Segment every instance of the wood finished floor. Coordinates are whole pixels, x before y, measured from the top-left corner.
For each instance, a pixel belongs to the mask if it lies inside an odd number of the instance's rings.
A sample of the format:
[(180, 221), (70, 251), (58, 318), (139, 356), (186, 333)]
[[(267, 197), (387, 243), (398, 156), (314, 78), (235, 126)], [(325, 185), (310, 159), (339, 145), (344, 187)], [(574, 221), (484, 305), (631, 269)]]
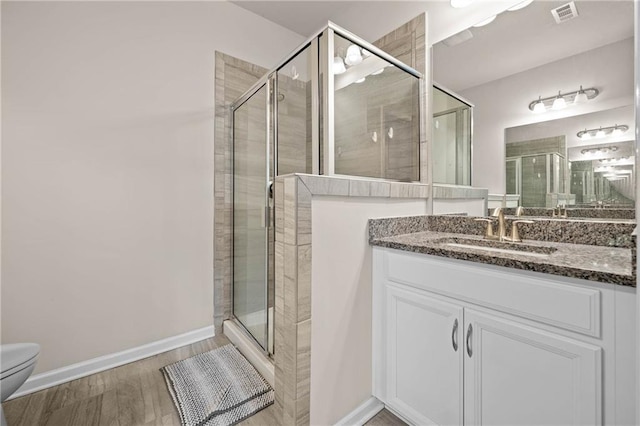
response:
[[(229, 340), (224, 336), (217, 336), (212, 338), (119, 367), (76, 380), (3, 403), (4, 412), (9, 426), (97, 426), (180, 425), (179, 417), (166, 387), (160, 368), (166, 365), (227, 344)], [(273, 405), (240, 423), (244, 426), (275, 426), (279, 424), (274, 413)], [(367, 422), (368, 426), (393, 426), (405, 424), (386, 409)]]

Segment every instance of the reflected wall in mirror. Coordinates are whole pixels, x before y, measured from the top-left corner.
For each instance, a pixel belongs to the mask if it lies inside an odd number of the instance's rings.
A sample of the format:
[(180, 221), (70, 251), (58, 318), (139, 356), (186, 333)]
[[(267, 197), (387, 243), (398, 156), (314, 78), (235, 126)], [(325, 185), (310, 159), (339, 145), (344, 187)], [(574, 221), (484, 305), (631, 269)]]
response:
[[(629, 130), (635, 126), (633, 106), (629, 106), (511, 128), (505, 130), (506, 188), (508, 193), (520, 194), (521, 205), (527, 207), (554, 207), (561, 205), (580, 207), (633, 207), (635, 196), (635, 166), (633, 133)], [(618, 125), (618, 131), (598, 134), (598, 130)], [(589, 136), (585, 136), (585, 130), (593, 130)]]
[[(592, 162), (601, 158), (574, 159), (570, 157), (584, 148), (609, 143), (606, 139), (579, 140), (575, 134), (581, 130), (625, 124), (629, 126), (626, 137), (616, 142), (633, 140), (634, 119), (602, 118), (591, 126), (584, 121), (570, 133), (548, 133), (512, 141), (534, 145), (520, 154), (514, 153), (515, 145), (507, 150), (504, 130), (537, 123), (543, 128), (560, 119), (618, 110), (633, 105), (634, 65), (634, 6), (632, 1), (574, 1), (578, 15), (559, 24), (555, 20), (551, 10), (566, 4), (566, 1), (535, 1), (523, 9), (503, 12), (487, 25), (470, 28), (432, 46), (433, 82), (447, 88), (473, 104), (473, 153), (471, 185), (488, 188), (490, 194), (514, 193), (521, 187), (528, 202), (544, 207), (555, 202), (562, 204), (593, 205), (615, 198), (622, 205), (635, 191), (629, 186), (633, 179), (628, 167), (635, 163), (635, 157), (626, 159), (626, 167), (615, 171), (616, 176)], [(552, 109), (550, 101), (542, 113), (534, 113), (528, 106), (538, 99), (578, 91), (581, 87), (598, 89), (598, 96), (573, 104), (576, 95), (567, 96), (565, 108)], [(585, 189), (570, 181), (569, 164), (577, 169), (582, 165), (576, 163), (591, 160), (593, 171), (579, 170), (594, 178), (582, 183)], [(565, 149), (559, 140), (554, 151), (538, 139), (552, 138), (565, 135)], [(524, 181), (527, 175), (535, 176), (536, 184)], [(533, 195), (535, 184), (544, 192)], [(573, 202), (570, 194), (576, 195)]]

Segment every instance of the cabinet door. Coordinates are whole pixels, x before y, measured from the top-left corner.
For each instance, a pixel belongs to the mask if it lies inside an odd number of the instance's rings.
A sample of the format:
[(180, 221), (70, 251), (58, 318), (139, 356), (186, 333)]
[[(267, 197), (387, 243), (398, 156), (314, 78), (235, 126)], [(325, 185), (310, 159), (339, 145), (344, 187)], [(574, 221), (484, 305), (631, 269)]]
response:
[(464, 345), (465, 357), (464, 365), (465, 395), (464, 419), (466, 425), (587, 425), (602, 424), (601, 359), (601, 348), (469, 309), (465, 309)]
[(462, 369), (463, 357), (462, 330), (463, 320), (461, 307), (432, 298), (406, 288), (397, 287), (392, 284), (387, 287), (386, 295), (387, 325), (386, 366), (387, 376), (387, 404), (413, 422), (419, 424), (457, 425), (462, 423)]

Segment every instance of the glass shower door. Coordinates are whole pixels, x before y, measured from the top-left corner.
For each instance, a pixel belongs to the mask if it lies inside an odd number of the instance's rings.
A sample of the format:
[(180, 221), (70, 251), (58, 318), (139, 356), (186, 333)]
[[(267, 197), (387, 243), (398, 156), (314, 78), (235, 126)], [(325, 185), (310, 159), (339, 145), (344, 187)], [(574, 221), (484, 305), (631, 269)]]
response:
[(268, 349), (268, 289), (266, 282), (268, 275), (268, 253), (269, 232), (268, 195), (267, 190), (269, 170), (268, 165), (269, 152), (267, 116), (267, 87), (265, 84), (233, 111), (233, 306), (233, 314), (252, 335), (265, 351)]

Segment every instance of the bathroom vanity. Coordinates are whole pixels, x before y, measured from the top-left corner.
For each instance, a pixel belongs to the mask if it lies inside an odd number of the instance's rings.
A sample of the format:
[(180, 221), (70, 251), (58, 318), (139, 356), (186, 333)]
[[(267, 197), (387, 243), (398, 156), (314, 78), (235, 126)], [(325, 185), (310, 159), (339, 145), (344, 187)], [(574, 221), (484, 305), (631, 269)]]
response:
[[(530, 241), (531, 247), (548, 247), (544, 250), (528, 251), (486, 245), (481, 235), (442, 233), (442, 224), (425, 218), (400, 218), (400, 223), (390, 224), (392, 219), (370, 221), (370, 241), (373, 246), (373, 392), (388, 408), (409, 422), (417, 424), (635, 424), (634, 378), (635, 374), (635, 295), (633, 267), (635, 254), (626, 242), (603, 245), (587, 245), (548, 241)], [(468, 218), (451, 219), (458, 229), (473, 226)], [(449, 243), (464, 237), (464, 244)]]

